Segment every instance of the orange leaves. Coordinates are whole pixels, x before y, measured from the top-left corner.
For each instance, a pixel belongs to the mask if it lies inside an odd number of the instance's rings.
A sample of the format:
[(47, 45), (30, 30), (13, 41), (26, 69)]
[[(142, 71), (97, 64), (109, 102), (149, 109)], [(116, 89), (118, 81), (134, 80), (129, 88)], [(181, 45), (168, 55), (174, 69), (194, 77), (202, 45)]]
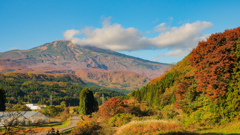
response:
[(232, 30), (227, 30), (223, 33), (220, 33), (212, 34), (207, 41), (205, 41), (199, 42), (199, 45), (192, 51), (192, 55), (190, 59), (191, 63), (192, 66), (196, 67), (196, 71), (194, 75), (196, 79), (198, 79), (197, 83), (198, 85), (197, 90), (207, 94), (211, 99), (215, 99), (219, 97), (220, 96), (224, 96), (226, 92), (228, 84), (228, 80), (230, 79), (230, 75), (233, 71), (234, 67), (235, 53), (231, 53), (236, 49), (236, 41), (240, 36), (240, 27)]
[(183, 75), (182, 77), (181, 75), (182, 81), (181, 80), (178, 86), (175, 94), (176, 96), (176, 102), (174, 103), (174, 107), (178, 109), (182, 108), (183, 107), (179, 104), (179, 100), (180, 101), (184, 99), (186, 94), (188, 91), (189, 86), (193, 83), (194, 80), (192, 80), (194, 79), (188, 76)]
[(71, 132), (71, 134), (75, 135), (79, 135), (86, 134), (84, 135), (90, 134), (94, 134), (94, 132), (97, 128), (97, 126), (96, 122), (90, 121), (79, 121), (77, 124), (76, 128)]
[(121, 99), (117, 97), (114, 97), (108, 100), (100, 107), (98, 112), (101, 117), (107, 119), (108, 119), (116, 114), (125, 113), (130, 113), (135, 115), (138, 116), (148, 115), (148, 113), (150, 113), (149, 109), (146, 102), (143, 102), (139, 103), (137, 99), (133, 97), (127, 100), (121, 100)]
[(101, 116), (101, 117), (105, 118), (109, 118), (118, 113), (124, 112), (124, 104), (121, 100), (120, 98), (116, 97), (110, 99), (104, 103), (100, 109), (99, 107), (99, 111), (98, 111)]
[(149, 82), (149, 85), (157, 81), (159, 81), (166, 76), (165, 75), (165, 74), (161, 75), (160, 77), (153, 79), (152, 80), (150, 84)]

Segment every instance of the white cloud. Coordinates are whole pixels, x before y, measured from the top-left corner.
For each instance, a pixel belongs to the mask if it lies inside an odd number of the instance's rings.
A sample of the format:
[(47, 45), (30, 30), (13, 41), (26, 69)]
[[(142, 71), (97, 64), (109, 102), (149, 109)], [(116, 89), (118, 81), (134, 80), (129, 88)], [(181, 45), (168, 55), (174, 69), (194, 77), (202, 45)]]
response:
[(82, 39), (76, 38), (74, 37), (74, 33), (79, 34), (80, 32), (80, 31), (77, 30), (69, 30), (64, 33), (65, 38), (66, 40), (70, 40), (74, 43), (80, 45), (93, 45), (101, 48), (105, 48), (113, 50), (135, 50), (142, 49), (148, 47), (145, 45), (150, 44), (150, 43), (148, 39), (142, 36), (141, 32), (140, 32), (136, 29), (131, 27), (126, 29), (123, 28), (120, 24), (116, 24), (110, 25), (109, 18), (102, 23), (102, 28), (98, 28), (94, 29), (88, 27), (82, 30), (81, 29), (81, 33), (81, 34), (85, 34), (86, 38), (80, 38)]
[(167, 31), (159, 34), (158, 36), (151, 39), (150, 38), (151, 43), (155, 45), (158, 48), (162, 48), (179, 49), (187, 49), (191, 48), (191, 49), (197, 45), (198, 41), (202, 40), (202, 39), (207, 36), (201, 34), (202, 30), (206, 29), (212, 26), (213, 25), (209, 22), (202, 22), (198, 21), (191, 24), (187, 23), (178, 28), (176, 27), (174, 27)]
[[(183, 24), (182, 26), (178, 27), (167, 27), (165, 23), (162, 23), (155, 27), (154, 30), (160, 32), (157, 36), (152, 38), (148, 38), (144, 37), (140, 31), (132, 27), (127, 28), (123, 28), (120, 24), (110, 24), (110, 18), (106, 18), (102, 24), (102, 28), (93, 28), (87, 27), (81, 30), (82, 31), (71, 29), (73, 30), (67, 30), (64, 34), (65, 40), (70, 40), (74, 43), (82, 46), (87, 45), (91, 45), (112, 50), (122, 51), (123, 50), (130, 50), (153, 49), (162, 49), (166, 48), (174, 51), (164, 54), (167, 56), (177, 56), (186, 53), (185, 56), (193, 48), (197, 46), (197, 42), (205, 39), (210, 35), (202, 35), (201, 33), (203, 30), (211, 27), (213, 23), (203, 21), (203, 22), (199, 21), (192, 23)], [(86, 38), (79, 38), (73, 37), (77, 34), (82, 34)]]
[(15, 50), (19, 49), (15, 47), (11, 47), (10, 49), (9, 47), (9, 51)]
[(64, 36), (66, 40), (72, 40), (74, 35), (79, 34), (81, 33), (79, 32), (81, 31), (72, 29), (70, 30), (65, 31)]
[(157, 32), (164, 32), (172, 28), (165, 26), (167, 24), (163, 23), (162, 23), (160, 24), (154, 28), (154, 31)]
[(186, 51), (189, 52), (186, 50), (184, 51), (180, 49), (172, 51), (166, 53), (164, 56), (171, 56), (175, 58), (177, 58), (185, 55)]

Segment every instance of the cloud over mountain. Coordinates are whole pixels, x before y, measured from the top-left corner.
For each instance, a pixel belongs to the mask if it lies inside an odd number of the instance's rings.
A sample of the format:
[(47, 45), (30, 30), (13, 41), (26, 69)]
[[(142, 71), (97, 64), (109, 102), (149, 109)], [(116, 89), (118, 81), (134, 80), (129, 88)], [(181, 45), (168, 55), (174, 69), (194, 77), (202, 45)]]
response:
[[(87, 27), (81, 30), (73, 30), (75, 29), (67, 30), (64, 34), (65, 40), (69, 40), (78, 45), (82, 46), (87, 45), (91, 45), (96, 46), (102, 48), (118, 51), (129, 50), (129, 51), (133, 50), (150, 49), (161, 49), (166, 48), (172, 50), (172, 52), (168, 52), (165, 56), (169, 56), (180, 55), (184, 53), (188, 53), (191, 49), (195, 47), (199, 41), (206, 39), (209, 36), (201, 34), (203, 30), (212, 27), (212, 22), (198, 21), (191, 23), (184, 24), (179, 27), (170, 27), (163, 23), (157, 25), (154, 29), (155, 32), (158, 32), (158, 36), (151, 38), (144, 37), (140, 31), (132, 27), (127, 28), (123, 28), (120, 24), (110, 24), (110, 18), (104, 20), (102, 24), (102, 28), (93, 28)], [(84, 36), (84, 38), (79, 38), (75, 37), (76, 33)]]

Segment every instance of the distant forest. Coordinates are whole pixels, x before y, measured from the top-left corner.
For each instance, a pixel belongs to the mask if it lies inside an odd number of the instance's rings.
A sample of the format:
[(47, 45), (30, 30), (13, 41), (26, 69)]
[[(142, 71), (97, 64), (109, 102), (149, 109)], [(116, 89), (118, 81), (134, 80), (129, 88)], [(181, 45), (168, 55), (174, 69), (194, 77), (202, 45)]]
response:
[(7, 99), (7, 103), (17, 104), (18, 103), (22, 104), (24, 102), (43, 104), (50, 104), (50, 94), (53, 98), (53, 105), (57, 105), (61, 103), (61, 101), (66, 101), (67, 106), (79, 106), (79, 94), (83, 88), (88, 87), (94, 92), (94, 96), (97, 98), (99, 105), (101, 102), (101, 95), (104, 94), (105, 99), (117, 96), (122, 96), (129, 92), (125, 90), (112, 90), (104, 88), (100, 88), (100, 87), (94, 84), (86, 84), (79, 78), (74, 75), (68, 74), (57, 74), (59, 75), (53, 74), (34, 74), (14, 73), (9, 73), (5, 74), (0, 74), (0, 85), (6, 92)]

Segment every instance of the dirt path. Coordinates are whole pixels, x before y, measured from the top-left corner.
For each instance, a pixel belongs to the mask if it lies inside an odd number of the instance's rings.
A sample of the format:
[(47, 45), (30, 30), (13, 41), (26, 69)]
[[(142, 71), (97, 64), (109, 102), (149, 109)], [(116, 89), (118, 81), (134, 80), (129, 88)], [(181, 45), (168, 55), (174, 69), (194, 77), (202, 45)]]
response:
[[(71, 122), (69, 126), (63, 128), (57, 129), (60, 133), (66, 130), (76, 127), (76, 125), (78, 122), (80, 120), (78, 115), (72, 115), (71, 120)], [(42, 132), (33, 134), (34, 135), (45, 135), (48, 133), (46, 132)]]

